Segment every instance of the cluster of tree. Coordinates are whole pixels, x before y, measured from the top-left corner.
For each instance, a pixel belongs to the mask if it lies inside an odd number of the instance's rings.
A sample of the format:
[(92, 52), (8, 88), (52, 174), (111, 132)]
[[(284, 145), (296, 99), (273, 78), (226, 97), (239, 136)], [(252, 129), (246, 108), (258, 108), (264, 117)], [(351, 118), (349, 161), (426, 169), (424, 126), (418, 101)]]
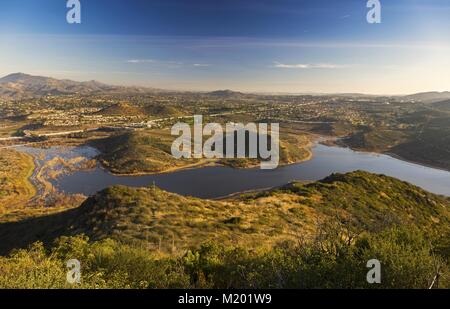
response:
[[(60, 237), (51, 248), (46, 248), (39, 242), (33, 244), (27, 249), (18, 250), (5, 257), (0, 257), (0, 288), (430, 288), (450, 288), (450, 280), (447, 275), (449, 267), (448, 261), (450, 248), (447, 238), (426, 235), (414, 228), (391, 228), (379, 233), (350, 234), (345, 230), (333, 224), (322, 230), (314, 240), (282, 243), (270, 249), (250, 250), (243, 247), (224, 246), (218, 243), (208, 242), (194, 250), (190, 250), (179, 256), (170, 256), (142, 247), (126, 245), (110, 239), (90, 242), (86, 236)], [(381, 262), (381, 283), (367, 283), (367, 260), (376, 259)], [(80, 283), (71, 284), (67, 279), (67, 261), (73, 259), (80, 261)]]

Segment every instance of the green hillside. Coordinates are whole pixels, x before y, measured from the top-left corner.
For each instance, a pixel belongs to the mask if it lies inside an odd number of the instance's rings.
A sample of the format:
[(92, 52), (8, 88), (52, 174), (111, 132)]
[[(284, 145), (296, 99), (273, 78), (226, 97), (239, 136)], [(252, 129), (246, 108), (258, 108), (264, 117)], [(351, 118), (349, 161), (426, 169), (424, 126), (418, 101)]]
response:
[(23, 247), (39, 239), (48, 243), (63, 235), (69, 236), (84, 234), (95, 240), (110, 238), (130, 244), (143, 244), (147, 247), (173, 253), (196, 247), (205, 241), (212, 240), (230, 244), (239, 244), (251, 247), (268, 247), (285, 240), (308, 239), (315, 236), (321, 222), (341, 220), (346, 222), (352, 229), (373, 232), (377, 232), (390, 227), (400, 225), (416, 226), (425, 232), (441, 232), (450, 226), (449, 200), (429, 193), (419, 188), (387, 176), (375, 175), (360, 171), (343, 175), (339, 174), (333, 175), (321, 181), (309, 184), (294, 183), (279, 189), (255, 194), (245, 195), (233, 200), (216, 201), (187, 197), (163, 191), (157, 188), (133, 188), (122, 186), (115, 186), (104, 190), (89, 199), (78, 208), (59, 213), (18, 222), (0, 224), (0, 233), (1, 253), (17, 247)]
[(182, 112), (175, 107), (169, 105), (161, 104), (146, 104), (148, 105), (144, 105), (143, 109), (147, 115), (151, 116), (160, 117), (172, 117), (179, 116), (183, 115), (183, 112)]
[[(142, 174), (149, 173), (170, 172), (182, 168), (197, 167), (201, 165), (212, 164), (229, 166), (235, 168), (244, 168), (253, 167), (259, 164), (259, 159), (230, 159), (226, 158), (222, 159), (175, 159), (171, 152), (171, 145), (175, 138), (168, 130), (137, 131), (122, 133), (103, 139), (93, 141), (90, 143), (101, 151), (100, 160), (105, 167), (112, 172), (118, 174)], [(282, 131), (280, 139), (280, 165), (300, 162), (309, 159), (312, 155), (310, 149), (311, 143), (307, 135)], [(226, 148), (226, 142), (224, 141), (224, 148)]]
[[(439, 284), (432, 287), (450, 287), (449, 268), (450, 246), (449, 241), (450, 201), (393, 178), (358, 171), (353, 173), (332, 175), (321, 181), (309, 184), (293, 183), (272, 191), (244, 195), (232, 200), (212, 201), (180, 196), (154, 188), (130, 188), (118, 186), (107, 189), (90, 198), (78, 208), (51, 215), (21, 221), (0, 224), (1, 253), (9, 255), (0, 256), (0, 288), (291, 288), (429, 288), (436, 274), (440, 275)], [(66, 260), (77, 258), (82, 264), (82, 283), (74, 286), (66, 282)], [(367, 261), (374, 258), (382, 262), (382, 284), (371, 285), (366, 282)]]
[(180, 116), (183, 114), (173, 106), (169, 106), (158, 104), (146, 104), (142, 106), (134, 104), (127, 102), (119, 102), (119, 103), (106, 107), (96, 113), (96, 114), (106, 116), (133, 116), (142, 117), (146, 116), (161, 117), (167, 117)]
[(171, 132), (137, 131), (135, 132), (128, 132), (92, 142), (93, 146), (99, 149), (102, 153), (99, 158), (103, 165), (109, 170), (114, 173), (121, 174), (150, 173), (161, 172), (173, 168), (183, 166), (189, 163), (187, 160), (177, 160), (172, 155), (170, 146), (174, 138), (169, 134)]
[(449, 104), (448, 101), (433, 104), (435, 109), (431, 109), (427, 108), (422, 110), (413, 111), (395, 119), (382, 119), (382, 123), (390, 121), (394, 123), (390, 125), (380, 124), (360, 127), (353, 133), (338, 141), (338, 144), (345, 145), (357, 150), (394, 154), (406, 160), (420, 163), (443, 169), (450, 170), (450, 120), (448, 108)]
[(96, 114), (106, 116), (139, 116), (141, 117), (145, 115), (145, 113), (144, 109), (134, 106), (129, 103), (125, 102), (121, 102), (110, 106), (106, 107), (96, 113)]

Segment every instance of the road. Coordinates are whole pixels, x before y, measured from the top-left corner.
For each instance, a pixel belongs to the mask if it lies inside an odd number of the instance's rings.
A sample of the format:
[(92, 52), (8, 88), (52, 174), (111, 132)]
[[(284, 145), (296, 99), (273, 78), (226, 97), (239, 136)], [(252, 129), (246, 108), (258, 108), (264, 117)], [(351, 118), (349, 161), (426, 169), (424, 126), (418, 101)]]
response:
[[(101, 128), (91, 128), (89, 129), (84, 129), (67, 131), (53, 132), (38, 134), (26, 133), (26, 136), (20, 137), (10, 137), (0, 138), (0, 142), (7, 141), (16, 141), (25, 140), (31, 137), (49, 137), (62, 136), (79, 133), (98, 131)], [(170, 117), (155, 119), (148, 121), (151, 123), (155, 123), (178, 119), (189, 119), (195, 116), (180, 116), (178, 117)], [(247, 113), (247, 111), (234, 111), (232, 112), (227, 112), (214, 114), (206, 115), (206, 117), (216, 117), (236, 114)], [(0, 149), (9, 148), (14, 147), (19, 145), (10, 145), (8, 146), (0, 147)], [(34, 144), (35, 142), (31, 143), (23, 144), (21, 145), (25, 145)], [(127, 127), (122, 127), (125, 128)]]

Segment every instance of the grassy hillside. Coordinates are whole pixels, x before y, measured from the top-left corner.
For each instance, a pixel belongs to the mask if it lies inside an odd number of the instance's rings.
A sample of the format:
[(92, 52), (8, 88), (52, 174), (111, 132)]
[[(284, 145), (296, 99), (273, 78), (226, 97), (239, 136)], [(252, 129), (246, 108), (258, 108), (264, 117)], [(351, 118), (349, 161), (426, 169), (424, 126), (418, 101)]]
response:
[(244, 195), (234, 200), (215, 201), (184, 197), (155, 188), (132, 188), (121, 186), (112, 187), (102, 191), (90, 198), (78, 208), (55, 214), (12, 223), (0, 223), (0, 236), (1, 252), (5, 253), (14, 247), (23, 247), (39, 239), (47, 243), (63, 235), (72, 235), (85, 234), (94, 240), (109, 238), (131, 244), (142, 244), (153, 249), (159, 249), (165, 252), (178, 252), (195, 247), (206, 241), (211, 240), (226, 244), (237, 244), (249, 247), (268, 247), (285, 240), (308, 239), (316, 235), (321, 222), (340, 220), (347, 223), (349, 228), (364, 231), (377, 232), (386, 228), (399, 225), (415, 226), (424, 231), (436, 231), (443, 234), (450, 225), (449, 200), (429, 193), (419, 188), (387, 176), (375, 175), (364, 172), (356, 172), (343, 175), (337, 174), (318, 182), (307, 184), (294, 183), (279, 189), (256, 194)]
[(167, 117), (180, 116), (182, 113), (172, 106), (168, 106), (159, 104), (147, 104), (142, 106), (126, 102), (121, 102), (110, 106), (109, 106), (97, 112), (97, 114), (107, 116), (134, 116), (139, 117), (152, 116), (157, 118), (160, 117)]
[(105, 108), (96, 113), (105, 116), (144, 116), (145, 114), (144, 110), (141, 108), (137, 107), (125, 102), (121, 102)]
[(147, 115), (151, 116), (160, 117), (171, 117), (184, 115), (181, 111), (174, 107), (169, 105), (157, 104), (148, 104), (143, 106), (143, 109)]
[(376, 152), (387, 152), (393, 147), (407, 140), (407, 136), (404, 132), (395, 130), (375, 128), (366, 127), (338, 142), (338, 144), (348, 145), (354, 149), (358, 150)]
[[(181, 255), (171, 256), (148, 250), (144, 247), (125, 245), (109, 239), (90, 243), (88, 238), (81, 236), (67, 238), (63, 237), (56, 241), (50, 250), (44, 248), (41, 242), (36, 242), (26, 250), (20, 250), (6, 257), (0, 257), (0, 288), (258, 288), (419, 288), (426, 289), (430, 287), (436, 274), (441, 273), (440, 281), (434, 283), (433, 288), (450, 288), (448, 257), (450, 256), (432, 246), (440, 243), (439, 239), (426, 237), (413, 227), (394, 227), (377, 234), (361, 234), (356, 241), (349, 242), (342, 231), (333, 227), (322, 230), (322, 234), (310, 242), (284, 243), (268, 250), (255, 250), (242, 246), (228, 246), (215, 242), (204, 243), (197, 249), (188, 251)], [(81, 283), (73, 285), (66, 283), (66, 262), (75, 257), (80, 261), (82, 268)], [(366, 262), (374, 257), (381, 262), (381, 284), (368, 284), (366, 280), (367, 271)]]
[(414, 133), (406, 142), (393, 147), (390, 151), (406, 159), (450, 170), (450, 117), (441, 117), (429, 120), (426, 124)]
[(108, 169), (114, 173), (120, 174), (151, 173), (161, 172), (171, 168), (175, 168), (189, 164), (189, 160), (177, 160), (172, 155), (170, 146), (174, 138), (169, 134), (171, 132), (139, 131), (137, 132), (129, 132), (99, 140), (92, 141), (93, 146), (99, 149), (102, 153), (99, 158), (103, 165)]
[(442, 101), (431, 104), (431, 106), (441, 111), (448, 112), (450, 112), (450, 100), (444, 100), (446, 101)]
[(35, 189), (28, 179), (32, 175), (34, 168), (34, 163), (31, 156), (12, 150), (4, 149), (0, 149), (0, 216), (11, 210), (14, 210), (25, 205), (25, 204), (35, 193)]
[[(106, 168), (114, 173), (123, 174), (155, 173), (172, 171), (180, 168), (193, 167), (205, 164), (219, 164), (229, 166), (236, 168), (243, 168), (255, 166), (259, 164), (259, 159), (219, 159), (215, 160), (197, 159), (175, 159), (171, 153), (171, 145), (175, 138), (169, 131), (163, 130), (157, 131), (139, 131), (123, 133), (104, 139), (92, 141), (92, 145), (100, 150), (102, 153), (99, 158), (102, 163)], [(311, 157), (311, 153), (310, 148), (311, 144), (307, 136), (293, 132), (282, 132), (280, 139), (280, 164), (289, 164), (306, 160)]]
[[(136, 189), (118, 186), (107, 189), (90, 198), (77, 209), (17, 222), (0, 224), (1, 255), (15, 248), (25, 248), (0, 257), (0, 288), (429, 288), (436, 274), (441, 273), (438, 288), (450, 288), (449, 273), (450, 246), (449, 241), (450, 201), (393, 178), (361, 172), (345, 174), (335, 174), (321, 181), (309, 184), (292, 183), (279, 189), (255, 194), (248, 194), (232, 200), (212, 201), (183, 197), (154, 188), (142, 188)], [(77, 257), (82, 266), (82, 283), (70, 286), (66, 280), (66, 261)], [(382, 284), (370, 285), (366, 282), (367, 261), (374, 258), (382, 262)]]
[(337, 143), (345, 145), (357, 150), (396, 154), (404, 159), (444, 169), (450, 170), (450, 113), (444, 109), (448, 106), (448, 102), (442, 102), (436, 105), (436, 109), (426, 109), (409, 113), (395, 120), (398, 124), (389, 127), (381, 125), (375, 126), (364, 126)]

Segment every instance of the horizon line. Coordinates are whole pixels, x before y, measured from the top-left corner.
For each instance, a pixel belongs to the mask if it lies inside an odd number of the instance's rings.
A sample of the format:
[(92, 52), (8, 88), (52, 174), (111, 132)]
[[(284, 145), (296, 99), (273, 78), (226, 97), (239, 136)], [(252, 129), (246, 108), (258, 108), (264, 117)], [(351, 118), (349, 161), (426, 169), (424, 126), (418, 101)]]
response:
[(172, 88), (163, 88), (133, 84), (118, 84), (100, 81), (95, 79), (87, 80), (80, 80), (68, 78), (58, 78), (44, 74), (36, 73), (12, 72), (14, 73), (9, 73), (0, 77), (0, 79), (13, 75), (21, 74), (33, 77), (52, 78), (60, 81), (64, 80), (81, 83), (95, 82), (110, 86), (129, 88), (145, 88), (153, 90), (157, 90), (171, 92), (186, 92), (207, 93), (217, 91), (225, 91), (240, 92), (244, 94), (267, 95), (314, 95), (318, 96), (325, 95), (348, 95), (371, 96), (379, 96), (377, 97), (388, 96), (392, 97), (414, 95), (424, 93), (443, 93), (450, 92), (450, 90), (427, 90), (410, 93), (398, 93), (394, 94), (382, 93), (367, 93), (355, 91), (336, 92), (318, 91), (304, 91), (306, 92), (298, 91), (258, 91), (234, 89), (228, 89), (227, 87), (221, 88), (220, 87), (213, 89), (207, 90), (189, 89), (191, 90)]

